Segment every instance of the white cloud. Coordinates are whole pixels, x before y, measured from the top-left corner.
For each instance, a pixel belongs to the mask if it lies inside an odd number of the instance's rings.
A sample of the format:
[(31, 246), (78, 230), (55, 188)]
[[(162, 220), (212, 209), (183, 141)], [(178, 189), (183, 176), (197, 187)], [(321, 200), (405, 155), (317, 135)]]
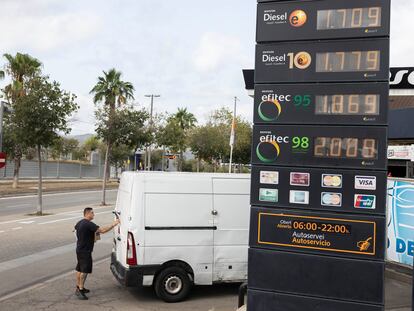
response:
[(201, 38), (199, 45), (195, 52), (194, 57), (194, 64), (197, 70), (204, 72), (212, 71), (216, 70), (219, 66), (226, 62), (230, 60), (238, 59), (241, 52), (241, 43), (239, 39), (235, 37), (228, 36), (224, 34), (216, 33), (209, 32), (204, 34)]
[(60, 8), (56, 8), (57, 2), (50, 0), (39, 0), (37, 1), (7, 1), (2, 4), (2, 12), (7, 12), (7, 14), (3, 14), (0, 20), (0, 40), (3, 50), (27, 49), (42, 52), (65, 47), (72, 46), (82, 40), (89, 38), (99, 30), (101, 22), (99, 18), (93, 14), (80, 11), (74, 12), (66, 11)]

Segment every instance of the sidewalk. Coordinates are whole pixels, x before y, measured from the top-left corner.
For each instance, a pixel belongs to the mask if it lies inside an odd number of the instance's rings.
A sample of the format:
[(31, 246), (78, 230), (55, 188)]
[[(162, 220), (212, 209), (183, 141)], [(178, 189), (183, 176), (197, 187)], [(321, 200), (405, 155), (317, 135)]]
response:
[[(102, 180), (94, 179), (44, 179), (43, 182), (43, 188), (45, 193), (56, 192), (72, 191), (81, 190), (90, 190), (101, 189), (102, 185)], [(16, 189), (12, 189), (12, 180), (0, 180), (0, 196), (7, 196), (14, 195), (35, 194), (37, 193), (38, 185), (37, 180), (23, 180), (19, 181), (19, 187)], [(107, 184), (107, 189), (113, 189), (118, 187), (118, 182), (115, 180), (110, 180)]]
[[(91, 289), (88, 301), (79, 301), (74, 294), (74, 277), (73, 272), (20, 293), (6, 300), (0, 300), (0, 310), (5, 311), (28, 311), (39, 310), (62, 311), (83, 310), (87, 309), (91, 311), (119, 310), (126, 311), (221, 311), (237, 310), (237, 303), (238, 285), (226, 285), (199, 287), (194, 289), (189, 300), (179, 304), (167, 304), (157, 299), (151, 288), (139, 289), (125, 289), (115, 281), (109, 269), (109, 258), (95, 265), (93, 274), (88, 278), (87, 287)], [(386, 295), (387, 311), (411, 311), (411, 285), (392, 279), (387, 279)]]

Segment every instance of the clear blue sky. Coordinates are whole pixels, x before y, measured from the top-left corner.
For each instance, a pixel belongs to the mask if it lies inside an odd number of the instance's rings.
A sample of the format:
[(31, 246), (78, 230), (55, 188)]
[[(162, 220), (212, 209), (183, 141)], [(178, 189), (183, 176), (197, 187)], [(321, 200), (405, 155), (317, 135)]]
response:
[[(161, 94), (161, 98), (156, 100), (155, 107), (157, 112), (173, 112), (179, 107), (187, 107), (202, 123), (213, 109), (225, 106), (232, 108), (234, 95), (240, 97), (239, 113), (250, 120), (252, 113), (252, 101), (245, 93), (241, 69), (254, 67), (254, 53), (256, 0), (121, 0), (73, 0), (69, 1), (55, 0), (1, 0), (2, 17), (0, 21), (1, 54), (21, 52), (30, 54), (40, 59), (44, 65), (44, 70), (51, 78), (60, 82), (64, 88), (77, 94), (81, 108), (73, 125), (73, 135), (94, 132), (94, 108), (89, 91), (102, 71), (114, 67), (123, 72), (124, 79), (133, 83), (136, 89), (136, 103), (147, 108), (149, 101), (143, 95), (154, 93)], [(414, 1), (404, 0), (393, 0), (392, 43), (392, 53), (391, 62), (393, 66), (414, 66), (414, 59), (408, 56), (414, 49), (413, 28), (410, 24), (414, 7)]]

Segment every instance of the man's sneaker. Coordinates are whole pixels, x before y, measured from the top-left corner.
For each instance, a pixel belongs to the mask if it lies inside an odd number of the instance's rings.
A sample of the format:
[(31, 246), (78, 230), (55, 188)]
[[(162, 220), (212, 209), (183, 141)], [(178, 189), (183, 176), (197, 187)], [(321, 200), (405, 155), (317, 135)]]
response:
[[(89, 293), (91, 291), (89, 289), (85, 288), (83, 288), (83, 292), (85, 293)], [(78, 289), (79, 289), (78, 285), (77, 288)]]
[(81, 290), (78, 288), (77, 288), (75, 293), (77, 297), (81, 300), (88, 300), (88, 298), (83, 290)]

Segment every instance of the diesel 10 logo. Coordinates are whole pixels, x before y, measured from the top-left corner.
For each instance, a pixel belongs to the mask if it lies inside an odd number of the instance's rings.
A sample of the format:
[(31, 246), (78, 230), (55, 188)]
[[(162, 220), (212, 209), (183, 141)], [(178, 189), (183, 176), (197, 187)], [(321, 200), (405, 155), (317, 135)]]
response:
[(296, 10), (291, 13), (288, 18), (288, 13), (286, 12), (282, 14), (278, 14), (277, 15), (276, 10), (265, 10), (264, 13), (263, 17), (263, 21), (268, 25), (285, 24), (289, 21), (290, 25), (294, 27), (301, 27), (306, 24), (307, 20), (307, 14), (302, 10)]
[(276, 51), (263, 51), (262, 56), (262, 61), (266, 66), (271, 65), (279, 66), (280, 65), (285, 65), (289, 62), (289, 69), (299, 69), (303, 70), (308, 68), (312, 62), (312, 57), (308, 52), (304, 51), (296, 53), (286, 53), (281, 55), (277, 55)]

